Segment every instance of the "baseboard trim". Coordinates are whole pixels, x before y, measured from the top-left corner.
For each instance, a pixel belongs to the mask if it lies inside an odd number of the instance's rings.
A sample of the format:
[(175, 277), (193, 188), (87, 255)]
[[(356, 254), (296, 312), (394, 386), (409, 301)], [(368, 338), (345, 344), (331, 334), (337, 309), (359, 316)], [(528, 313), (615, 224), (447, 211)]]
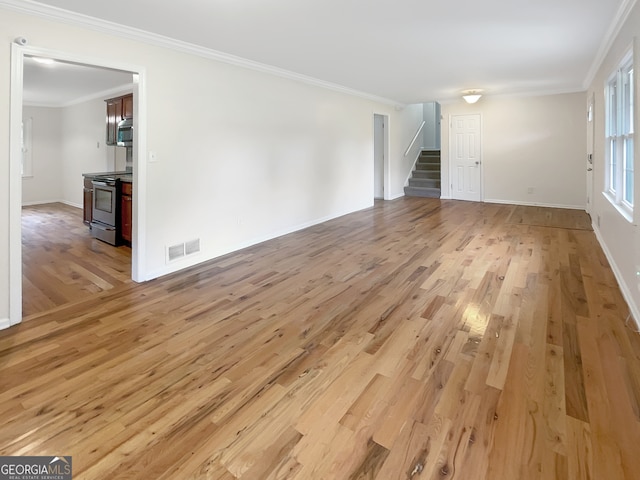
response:
[(62, 200), (46, 200), (44, 201), (23, 202), (22, 205), (23, 207), (28, 206), (44, 205), (54, 203), (60, 203), (76, 208), (81, 209), (84, 207), (80, 204), (76, 204), (68, 201)]
[[(537, 202), (524, 202), (512, 200), (494, 199), (484, 199), (479, 202), (485, 203), (489, 203), (509, 205), (526, 206), (532, 206), (552, 208), (556, 208), (578, 210), (586, 210), (586, 205), (570, 205), (556, 204)], [(441, 195), (440, 200), (458, 200), (449, 195)]]
[(556, 208), (578, 210), (586, 210), (586, 205), (570, 205), (558, 204), (539, 202), (525, 202), (513, 200), (491, 199), (485, 199), (483, 200), (485, 203), (506, 204), (510, 205), (527, 206), (532, 206), (552, 208)]
[(22, 205), (23, 207), (27, 206), (31, 206), (44, 205), (54, 203), (64, 203), (60, 200), (41, 200), (43, 201), (39, 201), (23, 202)]
[(8, 328), (11, 327), (11, 323), (9, 318), (4, 318), (0, 319), (0, 330), (3, 330)]
[(83, 209), (83, 205), (82, 204), (78, 204), (67, 201), (61, 201), (59, 202), (69, 206), (80, 209)]
[(218, 251), (210, 252), (201, 252), (201, 255), (184, 257), (184, 261), (176, 261), (169, 265), (149, 272), (141, 281), (148, 281), (212, 260), (231, 253), (237, 252), (246, 248), (286, 235), (300, 231), (343, 216), (373, 207), (374, 203), (372, 199), (370, 204), (362, 205), (353, 210), (335, 213), (300, 224), (269, 233)]
[(633, 322), (635, 324), (636, 330), (640, 330), (640, 307), (635, 304), (631, 290), (624, 280), (624, 278), (619, 268), (615, 262), (614, 258), (602, 236), (598, 227), (594, 222), (592, 226), (597, 239), (611, 267), (620, 289), (630, 311)]

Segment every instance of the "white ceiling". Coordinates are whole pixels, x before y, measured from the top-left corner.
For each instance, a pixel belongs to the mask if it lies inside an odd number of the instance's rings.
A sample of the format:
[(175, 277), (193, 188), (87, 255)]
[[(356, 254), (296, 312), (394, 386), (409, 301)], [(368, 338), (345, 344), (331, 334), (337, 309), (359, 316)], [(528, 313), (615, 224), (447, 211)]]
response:
[(133, 80), (132, 73), (102, 68), (57, 61), (50, 65), (44, 65), (37, 62), (32, 57), (25, 57), (23, 73), (23, 104), (56, 107), (71, 105), (82, 101), (100, 97), (105, 98), (131, 89)]
[(537, 94), (581, 91), (597, 56), (622, 8), (635, 0), (230, 0), (182, 0), (178, 2), (159, 2), (155, 0), (110, 0), (106, 2), (91, 2), (84, 0), (41, 0), (40, 3), (102, 19), (269, 65), (402, 103), (455, 99), (463, 89), (480, 88), (487, 94)]

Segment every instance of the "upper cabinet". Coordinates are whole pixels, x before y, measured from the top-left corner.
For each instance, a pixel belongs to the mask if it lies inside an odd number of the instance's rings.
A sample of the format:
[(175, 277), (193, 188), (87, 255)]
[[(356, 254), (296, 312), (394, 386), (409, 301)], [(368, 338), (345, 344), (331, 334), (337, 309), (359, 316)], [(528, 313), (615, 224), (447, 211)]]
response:
[(133, 118), (133, 96), (134, 95), (130, 94), (123, 97), (121, 97), (122, 101), (122, 119), (129, 119)]
[(133, 97), (132, 93), (127, 95), (106, 100), (107, 113), (106, 118), (106, 144), (109, 145), (115, 146), (117, 141), (117, 125), (121, 120), (133, 118)]

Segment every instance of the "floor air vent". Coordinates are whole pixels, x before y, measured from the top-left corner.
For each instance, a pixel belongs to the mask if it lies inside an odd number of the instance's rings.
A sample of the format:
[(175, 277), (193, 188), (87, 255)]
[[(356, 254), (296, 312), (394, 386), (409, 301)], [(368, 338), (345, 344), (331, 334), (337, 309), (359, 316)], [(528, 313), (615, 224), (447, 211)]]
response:
[(167, 247), (167, 262), (172, 262), (184, 257), (190, 255), (200, 252), (200, 239), (196, 239)]

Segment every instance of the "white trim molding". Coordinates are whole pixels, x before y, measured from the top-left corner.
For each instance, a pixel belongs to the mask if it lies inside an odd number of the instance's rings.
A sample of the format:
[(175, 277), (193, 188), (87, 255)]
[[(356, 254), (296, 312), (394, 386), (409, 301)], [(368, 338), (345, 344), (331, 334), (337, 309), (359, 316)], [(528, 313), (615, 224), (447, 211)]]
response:
[(635, 324), (636, 330), (640, 330), (640, 306), (635, 303), (632, 295), (631, 290), (625, 281), (623, 276), (604, 240), (597, 225), (594, 223), (592, 226), (597, 239), (610, 265), (622, 294), (629, 308), (633, 320)]
[(9, 319), (7, 318), (0, 318), (0, 330), (3, 330), (9, 328), (11, 325), (11, 323)]
[(585, 211), (585, 205), (569, 205), (559, 204), (540, 202), (528, 202), (513, 200), (491, 199), (484, 199), (483, 201), (486, 203), (503, 204), (507, 205), (528, 206), (555, 208), (577, 210)]
[(123, 85), (87, 95), (68, 102), (59, 103), (59, 102), (44, 103), (40, 102), (33, 102), (23, 101), (23, 106), (52, 108), (63, 108), (76, 105), (93, 100), (101, 99), (102, 100), (106, 98), (115, 97), (132, 93), (134, 86), (133, 82), (132, 84)]
[(593, 81), (597, 73), (605, 59), (615, 40), (629, 16), (637, 1), (638, 0), (623, 0), (615, 16), (606, 33), (598, 51), (583, 83), (583, 89), (586, 91)]
[[(10, 142), (9, 174), (10, 178), (9, 209), (9, 326), (22, 322), (22, 256), (21, 233), (22, 185), (20, 170), (21, 146), (20, 137), (21, 131), (23, 92), (23, 60), (25, 55), (32, 54), (78, 63), (128, 71), (134, 74), (133, 90), (134, 94), (134, 127), (138, 133), (133, 149), (134, 179), (137, 194), (133, 204), (134, 229), (132, 243), (132, 267), (131, 276), (134, 281), (139, 282), (151, 279), (146, 272), (145, 234), (146, 230), (146, 162), (142, 160), (147, 157), (146, 107), (145, 68), (141, 66), (106, 62), (70, 53), (20, 45), (11, 43), (11, 71)], [(0, 318), (0, 328), (4, 324)]]
[(262, 72), (353, 96), (364, 98), (376, 102), (394, 106), (400, 110), (407, 106), (396, 101), (363, 92), (340, 85), (240, 57), (142, 30), (55, 7), (45, 5), (29, 0), (0, 0), (0, 7), (26, 14), (71, 25), (83, 27), (97, 32), (104, 33), (148, 44), (198, 56), (253, 70)]
[(9, 320), (9, 327), (22, 322), (22, 246), (21, 242), (22, 228), (21, 222), (22, 208), (21, 142), (22, 119), (23, 81), (23, 49), (13, 42), (11, 46), (11, 75), (9, 125), (10, 130), (9, 173)]

